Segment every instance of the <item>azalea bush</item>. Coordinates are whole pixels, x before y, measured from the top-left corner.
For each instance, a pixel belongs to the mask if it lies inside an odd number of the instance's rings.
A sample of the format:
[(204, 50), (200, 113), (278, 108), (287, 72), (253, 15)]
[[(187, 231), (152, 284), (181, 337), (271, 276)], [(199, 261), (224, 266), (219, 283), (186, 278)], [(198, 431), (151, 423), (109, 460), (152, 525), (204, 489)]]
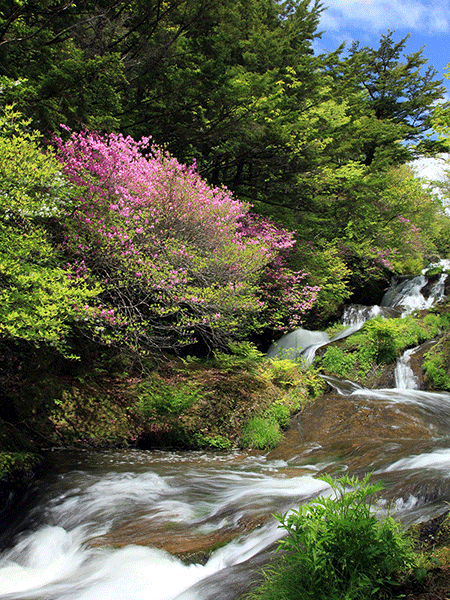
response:
[[(309, 274), (303, 269), (294, 270), (287, 265), (292, 261), (293, 242), (292, 237), (287, 237), (284, 229), (277, 228), (269, 219), (249, 213), (241, 220), (241, 231), (247, 240), (256, 239), (271, 239), (273, 248), (278, 251), (262, 271), (259, 280), (259, 297), (262, 301), (262, 306), (258, 316), (260, 322), (265, 319), (265, 324), (275, 332), (286, 333), (302, 325), (305, 314), (309, 313), (317, 301), (322, 286), (308, 284)], [(303, 253), (303, 261), (306, 257)]]
[(304, 283), (305, 273), (289, 273), (282, 259), (294, 244), (293, 234), (250, 215), (248, 205), (236, 200), (227, 189), (210, 187), (198, 174), (195, 165), (185, 166), (145, 138), (137, 142), (129, 137), (82, 132), (70, 134), (67, 140), (55, 136), (53, 141), (65, 175), (76, 189), (74, 210), (66, 216), (61, 243), (70, 265), (72, 279), (96, 282), (102, 286), (101, 303), (94, 309), (86, 306), (86, 318), (98, 320), (97, 334), (106, 342), (122, 341), (134, 347), (160, 350), (200, 341), (210, 348), (225, 347), (229, 340), (245, 336), (248, 327), (263, 327), (272, 319), (280, 326), (297, 326), (314, 301), (317, 288), (310, 288)]

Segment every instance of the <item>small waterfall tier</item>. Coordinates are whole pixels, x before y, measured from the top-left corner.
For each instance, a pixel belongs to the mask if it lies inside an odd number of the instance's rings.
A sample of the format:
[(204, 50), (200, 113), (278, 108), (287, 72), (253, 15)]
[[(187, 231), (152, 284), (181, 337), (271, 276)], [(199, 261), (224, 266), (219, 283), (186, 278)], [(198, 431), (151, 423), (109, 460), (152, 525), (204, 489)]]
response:
[(419, 347), (415, 347), (404, 352), (404, 354), (398, 359), (394, 373), (395, 379), (395, 384), (397, 389), (407, 389), (414, 390), (419, 389), (419, 382), (410, 365), (410, 361), (411, 355), (417, 351)]
[(313, 348), (315, 349), (330, 342), (330, 339), (327, 333), (319, 331), (311, 331), (300, 328), (285, 335), (270, 347), (267, 353), (268, 358), (278, 357), (294, 360), (304, 353), (308, 349)]
[[(442, 260), (438, 263), (430, 264), (419, 276), (396, 278), (382, 298), (380, 305), (368, 306), (353, 304), (345, 308), (342, 318), (342, 323), (345, 328), (330, 339), (326, 332), (318, 331), (311, 331), (300, 328), (285, 335), (271, 345), (267, 353), (268, 358), (278, 357), (294, 360), (302, 356), (308, 364), (313, 361), (317, 349), (329, 343), (346, 337), (361, 329), (367, 320), (377, 317), (395, 317), (409, 314), (415, 310), (429, 309), (435, 303), (445, 298), (445, 287), (450, 267), (450, 260)], [(432, 278), (428, 275), (437, 269), (442, 272)]]
[[(384, 295), (381, 302), (381, 306), (386, 307), (398, 308), (402, 309), (402, 314), (408, 314), (416, 310), (422, 310), (431, 308), (437, 302), (441, 301), (445, 295), (445, 286), (450, 266), (450, 260), (443, 260), (438, 263), (432, 264), (422, 271), (420, 275), (413, 277), (406, 277), (395, 279)], [(436, 269), (442, 270), (437, 280), (431, 283), (432, 279), (429, 274)]]
[(345, 308), (341, 321), (345, 327), (354, 329), (355, 332), (362, 327), (366, 321), (378, 317), (394, 317), (400, 314), (397, 310), (387, 306), (380, 306), (376, 305), (372, 306), (368, 306), (356, 304), (352, 304)]

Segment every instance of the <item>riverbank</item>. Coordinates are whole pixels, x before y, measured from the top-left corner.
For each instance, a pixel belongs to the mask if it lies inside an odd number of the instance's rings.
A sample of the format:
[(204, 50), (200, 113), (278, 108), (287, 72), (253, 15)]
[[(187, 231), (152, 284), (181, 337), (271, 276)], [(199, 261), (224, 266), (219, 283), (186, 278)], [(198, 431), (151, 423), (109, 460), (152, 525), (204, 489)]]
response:
[(28, 471), (38, 461), (41, 448), (112, 448), (117, 447), (211, 449), (253, 448), (261, 450), (273, 448), (278, 444), (293, 415), (324, 391), (324, 384), (316, 369), (281, 359), (268, 360), (251, 344), (238, 344), (230, 354), (216, 352), (210, 359), (201, 361), (190, 357), (182, 359), (167, 355), (155, 364), (149, 361), (136, 369), (126, 357), (115, 356), (106, 363), (103, 356), (82, 365), (66, 363), (54, 364), (47, 370), (26, 369), (16, 375), (13, 383), (6, 387), (6, 400), (3, 406), (3, 416), (8, 413), (8, 420), (0, 418), (0, 478)]
[(450, 516), (448, 510), (440, 515), (422, 524), (411, 527), (410, 534), (415, 541), (416, 550), (425, 556), (422, 573), (418, 577), (413, 590), (408, 586), (401, 586), (394, 598), (402, 598), (406, 600), (447, 600), (450, 596)]

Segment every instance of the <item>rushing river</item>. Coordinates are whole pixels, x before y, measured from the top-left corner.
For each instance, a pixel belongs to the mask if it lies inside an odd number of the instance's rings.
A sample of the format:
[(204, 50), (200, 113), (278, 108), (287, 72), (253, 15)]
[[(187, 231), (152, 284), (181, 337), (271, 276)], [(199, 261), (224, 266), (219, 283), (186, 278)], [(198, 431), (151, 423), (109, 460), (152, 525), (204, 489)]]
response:
[[(259, 567), (266, 562), (281, 534), (273, 515), (283, 513), (320, 494), (331, 493), (327, 485), (317, 477), (321, 473), (373, 473), (374, 480), (382, 480), (385, 487), (378, 502), (406, 524), (427, 519), (445, 511), (450, 498), (450, 394), (421, 391), (409, 365), (410, 351), (397, 363), (395, 389), (366, 390), (350, 382), (326, 379), (335, 392), (322, 397), (295, 419), (281, 446), (270, 453), (159, 452), (131, 450), (104, 451), (49, 451), (52, 468), (30, 489), (22, 510), (19, 505), (1, 537), (4, 549), (0, 555), (0, 598), (30, 600), (236, 600), (255, 578)], [(311, 344), (319, 347), (328, 340), (316, 335)], [(197, 549), (218, 546), (203, 558)], [(189, 562), (176, 557), (192, 555)], [(358, 319), (348, 327), (360, 327)]]

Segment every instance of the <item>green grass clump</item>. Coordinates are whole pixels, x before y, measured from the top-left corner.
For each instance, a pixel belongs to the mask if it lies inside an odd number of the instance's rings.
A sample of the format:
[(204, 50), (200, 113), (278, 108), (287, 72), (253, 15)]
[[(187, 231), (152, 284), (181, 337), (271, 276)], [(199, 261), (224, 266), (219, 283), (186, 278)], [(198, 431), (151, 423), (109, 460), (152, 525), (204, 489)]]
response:
[(250, 419), (244, 428), (241, 441), (241, 446), (245, 447), (249, 447), (262, 450), (276, 447), (281, 440), (282, 434), (279, 424), (274, 419), (261, 416), (256, 416)]
[(397, 576), (411, 570), (415, 564), (415, 556), (409, 540), (394, 520), (390, 517), (379, 520), (372, 509), (373, 494), (380, 490), (382, 486), (369, 484), (367, 475), (361, 482), (346, 475), (335, 481), (329, 476), (321, 478), (331, 485), (334, 493), (331, 497), (320, 497), (294, 511), (276, 517), (287, 534), (277, 545), (280, 553), (270, 567), (263, 570), (264, 582), (247, 596), (247, 600), (365, 600), (384, 597)]

